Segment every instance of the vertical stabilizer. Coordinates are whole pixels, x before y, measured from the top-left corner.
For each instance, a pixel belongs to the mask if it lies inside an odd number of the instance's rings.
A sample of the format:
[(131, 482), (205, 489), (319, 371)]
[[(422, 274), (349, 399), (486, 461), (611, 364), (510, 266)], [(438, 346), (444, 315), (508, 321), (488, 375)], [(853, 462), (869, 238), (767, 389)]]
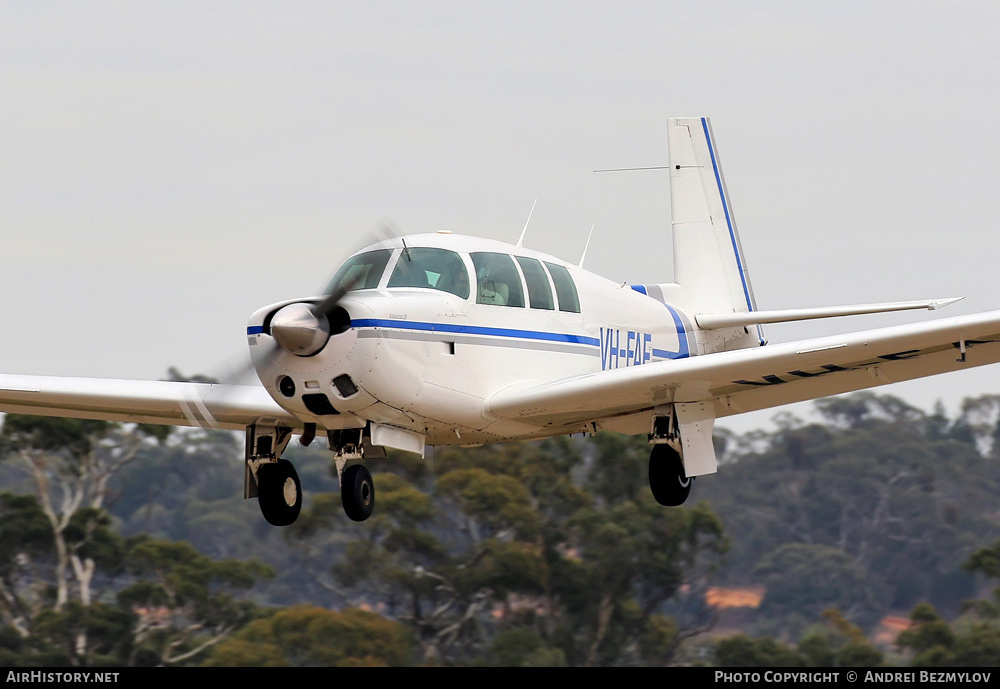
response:
[(756, 307), (711, 128), (709, 118), (678, 118), (668, 120), (669, 166), (675, 285), (669, 285), (669, 292), (679, 305), (695, 313), (728, 313), (754, 311)]

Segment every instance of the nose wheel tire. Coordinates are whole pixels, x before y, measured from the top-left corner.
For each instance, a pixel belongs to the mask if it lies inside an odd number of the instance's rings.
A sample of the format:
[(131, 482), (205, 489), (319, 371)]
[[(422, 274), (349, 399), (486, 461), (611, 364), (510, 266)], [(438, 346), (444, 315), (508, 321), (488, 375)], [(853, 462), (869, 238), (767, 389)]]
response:
[(355, 464), (345, 468), (341, 478), (341, 493), (343, 507), (347, 516), (352, 520), (358, 522), (365, 521), (372, 513), (375, 501), (375, 492), (373, 480), (370, 471), (362, 464)]
[(257, 471), (258, 502), (264, 518), (271, 524), (277, 526), (291, 525), (297, 518), (301, 510), (302, 502), (302, 494), (300, 480), (291, 462), (283, 459), (273, 463), (262, 464)]
[(693, 479), (686, 476), (681, 456), (674, 448), (667, 444), (656, 444), (651, 452), (649, 462), (649, 483), (653, 496), (660, 505), (669, 506), (679, 506), (685, 502), (690, 492)]

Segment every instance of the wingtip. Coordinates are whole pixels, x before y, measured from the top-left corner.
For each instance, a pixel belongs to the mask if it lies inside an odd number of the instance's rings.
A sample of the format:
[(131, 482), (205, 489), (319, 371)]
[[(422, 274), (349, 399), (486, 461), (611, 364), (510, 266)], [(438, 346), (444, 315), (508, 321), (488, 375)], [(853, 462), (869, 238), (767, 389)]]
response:
[(930, 310), (936, 310), (950, 305), (964, 299), (964, 296), (955, 297), (933, 300), (928, 302), (927, 309)]

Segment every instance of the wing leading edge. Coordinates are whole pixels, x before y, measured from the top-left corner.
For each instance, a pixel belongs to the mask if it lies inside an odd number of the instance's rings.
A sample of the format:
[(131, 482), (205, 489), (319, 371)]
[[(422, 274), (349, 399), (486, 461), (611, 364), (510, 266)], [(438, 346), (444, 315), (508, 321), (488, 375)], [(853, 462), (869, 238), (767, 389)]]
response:
[(640, 412), (674, 402), (705, 402), (713, 404), (716, 418), (998, 362), (1000, 358), (1000, 310), (979, 314), (727, 352), (604, 371), (543, 383), (525, 383), (498, 391), (487, 402), (487, 410), (496, 416), (548, 426), (594, 421)]
[(158, 381), (146, 381), (17, 375), (0, 375), (0, 412), (94, 419), (134, 423), (146, 423), (242, 430), (254, 423), (268, 421), (294, 428), (302, 428), (302, 422), (278, 406), (263, 387), (257, 386)]

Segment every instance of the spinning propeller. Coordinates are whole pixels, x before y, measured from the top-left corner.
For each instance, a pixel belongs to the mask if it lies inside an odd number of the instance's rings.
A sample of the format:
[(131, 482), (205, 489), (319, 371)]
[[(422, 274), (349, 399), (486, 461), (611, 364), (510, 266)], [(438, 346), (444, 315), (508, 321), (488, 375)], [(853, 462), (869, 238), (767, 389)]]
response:
[[(278, 345), (287, 352), (302, 357), (312, 356), (322, 350), (331, 336), (344, 332), (351, 326), (350, 314), (340, 305), (342, 298), (361, 281), (361, 275), (355, 274), (345, 277), (332, 286), (331, 293), (320, 302), (311, 304), (302, 302), (287, 305), (279, 310), (271, 317), (269, 327), (270, 333)], [(388, 221), (382, 221), (366, 245), (398, 237), (400, 232)]]
[(312, 305), (300, 302), (284, 306), (273, 315), (270, 322), (270, 333), (280, 347), (292, 354), (304, 357), (313, 355), (322, 350), (331, 335), (346, 331), (350, 326), (350, 318), (345, 309), (339, 305), (340, 301), (357, 283), (357, 278), (345, 281), (320, 302)]
[[(346, 294), (358, 285), (361, 275), (350, 275), (334, 284), (330, 292), (319, 301), (302, 301), (289, 304), (277, 310), (270, 318), (266, 329), (274, 340), (258, 349), (258, 356), (270, 357), (279, 348), (295, 356), (308, 357), (318, 353), (325, 347), (330, 337), (347, 331), (351, 324), (350, 316), (341, 303)], [(232, 366), (224, 373), (190, 382), (221, 383), (221, 387), (207, 384), (203, 389), (191, 388), (188, 393), (189, 399), (182, 406), (192, 426), (207, 428), (221, 428), (220, 424), (209, 411), (203, 400), (212, 395), (216, 409), (221, 401), (228, 402), (230, 397), (236, 405), (242, 390), (259, 387), (254, 383), (248, 381), (249, 374), (256, 369), (254, 362), (247, 359), (243, 364)], [(361, 246), (365, 246), (399, 237), (401, 232), (389, 221), (383, 221), (368, 233), (367, 241)]]

